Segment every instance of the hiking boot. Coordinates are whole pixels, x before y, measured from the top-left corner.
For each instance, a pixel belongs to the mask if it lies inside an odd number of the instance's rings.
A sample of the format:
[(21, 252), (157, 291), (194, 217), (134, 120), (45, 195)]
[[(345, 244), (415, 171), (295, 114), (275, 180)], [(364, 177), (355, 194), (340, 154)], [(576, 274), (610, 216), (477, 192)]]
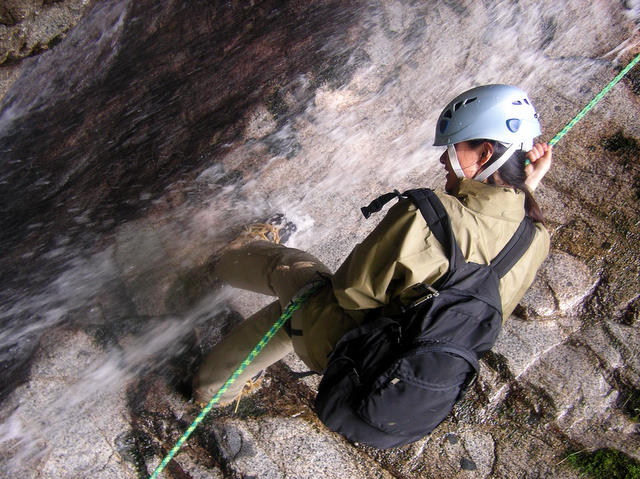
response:
[(278, 240), (279, 239), (278, 243), (285, 244), (290, 238), (297, 230), (297, 226), (292, 222), (287, 220), (283, 213), (277, 213), (271, 217), (267, 220), (267, 224), (271, 225), (277, 229)]
[(235, 406), (234, 413), (237, 413), (240, 402), (242, 398), (254, 394), (258, 390), (259, 390), (262, 385), (263, 380), (265, 375), (265, 370), (261, 370), (260, 372), (255, 375), (249, 380), (245, 384), (242, 389), (240, 393), (234, 400), (236, 404)]
[(244, 231), (229, 244), (229, 248), (234, 249), (241, 247), (250, 242), (257, 240), (263, 240), (278, 244), (284, 244), (297, 229), (296, 225), (292, 222), (286, 220), (284, 214), (279, 213), (272, 216), (263, 222), (254, 223), (244, 227)]
[[(245, 383), (240, 393), (235, 397), (226, 401), (218, 401), (213, 407), (223, 408), (235, 403), (234, 413), (237, 413), (240, 402), (243, 397), (246, 397), (251, 395), (258, 391), (262, 385), (265, 375), (265, 370), (261, 370)], [(203, 408), (208, 404), (200, 401), (194, 401), (199, 407)]]

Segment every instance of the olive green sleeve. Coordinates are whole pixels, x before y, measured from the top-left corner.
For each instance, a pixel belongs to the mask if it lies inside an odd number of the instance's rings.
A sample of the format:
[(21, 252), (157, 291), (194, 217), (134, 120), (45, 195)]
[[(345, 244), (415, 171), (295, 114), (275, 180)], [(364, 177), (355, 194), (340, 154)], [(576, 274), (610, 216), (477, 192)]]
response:
[(398, 294), (415, 283), (434, 280), (446, 272), (448, 263), (437, 240), (432, 235), (421, 214), (410, 201), (404, 200), (393, 206), (372, 232), (367, 236), (363, 242), (357, 245), (335, 274), (333, 280), (334, 293), (341, 307), (347, 310), (355, 310), (376, 308), (389, 303), (394, 294)]
[(539, 268), (548, 255), (550, 247), (550, 237), (548, 232), (542, 223), (535, 223), (535, 234), (531, 245), (527, 251), (508, 273), (500, 280), (500, 292), (502, 301), (503, 315), (503, 320), (508, 319), (534, 280), (537, 272)]

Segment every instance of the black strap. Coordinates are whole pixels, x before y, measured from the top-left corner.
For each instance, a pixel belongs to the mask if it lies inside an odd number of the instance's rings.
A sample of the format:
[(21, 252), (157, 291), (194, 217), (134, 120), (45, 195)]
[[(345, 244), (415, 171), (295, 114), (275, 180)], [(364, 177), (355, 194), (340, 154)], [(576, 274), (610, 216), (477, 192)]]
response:
[(444, 206), (432, 189), (421, 188), (407, 191), (402, 195), (409, 198), (416, 204), (432, 232), (443, 247), (449, 261), (449, 272), (455, 270), (461, 262), (465, 260), (456, 240), (451, 226), (451, 222), (448, 214)]
[(510, 240), (495, 258), (491, 261), (491, 266), (497, 274), (500, 279), (512, 268), (528, 249), (532, 242), (535, 232), (535, 228), (531, 219), (525, 216), (518, 228)]
[(300, 372), (290, 371), (288, 374), (292, 376), (293, 378), (297, 380), (314, 375), (320, 375), (320, 373), (313, 371), (306, 371)]
[(383, 208), (385, 204), (395, 198), (408, 198), (417, 206), (432, 232), (443, 247), (449, 260), (449, 272), (454, 271), (460, 261), (464, 261), (464, 257), (457, 243), (451, 226), (450, 219), (446, 210), (437, 196), (431, 189), (423, 188), (405, 191), (402, 195), (397, 190), (380, 196), (371, 202), (368, 206), (361, 208), (363, 214), (367, 219), (373, 213), (378, 212)]
[(402, 197), (398, 190), (395, 190), (391, 193), (387, 193), (378, 197), (374, 200), (367, 206), (360, 208), (365, 218), (368, 219), (372, 213), (379, 212), (384, 206), (388, 202), (395, 198), (400, 198)]

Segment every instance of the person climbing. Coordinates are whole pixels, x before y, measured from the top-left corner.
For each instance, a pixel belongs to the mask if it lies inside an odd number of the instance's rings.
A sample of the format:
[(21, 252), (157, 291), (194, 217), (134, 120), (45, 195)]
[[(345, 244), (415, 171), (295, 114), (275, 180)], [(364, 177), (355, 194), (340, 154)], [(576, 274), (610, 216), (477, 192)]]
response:
[[(194, 394), (197, 400), (206, 402), (214, 395), (276, 320), (292, 298), (311, 287), (319, 288), (293, 315), (290, 320), (271, 340), (221, 399), (228, 402), (239, 395), (247, 383), (267, 367), (294, 351), (311, 370), (322, 373), (341, 338), (370, 321), (373, 311), (397, 310), (414, 301), (421, 285), (430, 288), (448, 272), (449, 256), (433, 233), (418, 205), (399, 194), (400, 199), (366, 238), (356, 246), (335, 273), (309, 253), (249, 235), (229, 246), (217, 262), (215, 273), (222, 281), (232, 286), (274, 296), (276, 300), (243, 322), (208, 354), (195, 377)], [(543, 223), (542, 214), (532, 194), (552, 164), (552, 148), (545, 143), (534, 143), (534, 139), (541, 134), (538, 116), (527, 94), (519, 88), (506, 85), (486, 85), (469, 90), (457, 96), (443, 110), (437, 122), (434, 145), (447, 147), (440, 159), (446, 171), (445, 191), (436, 194), (447, 213), (457, 243), (466, 261), (488, 265), (513, 237), (526, 216), (532, 220), (532, 237), (525, 251), (499, 281), (502, 320), (508, 318), (532, 282), (549, 249), (549, 235)]]

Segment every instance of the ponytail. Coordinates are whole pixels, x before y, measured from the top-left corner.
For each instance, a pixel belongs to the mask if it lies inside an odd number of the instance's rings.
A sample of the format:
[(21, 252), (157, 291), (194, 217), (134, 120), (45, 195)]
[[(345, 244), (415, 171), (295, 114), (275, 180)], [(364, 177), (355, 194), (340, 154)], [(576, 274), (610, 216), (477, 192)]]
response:
[[(523, 192), (525, 196), (525, 212), (528, 217), (537, 222), (544, 223), (543, 214), (532, 193), (526, 185), (525, 181), (527, 177), (525, 171), (526, 163), (526, 152), (518, 149), (497, 171), (500, 178), (505, 184), (515, 189)], [(486, 141), (492, 144), (494, 151), (492, 156), (487, 163), (488, 166), (494, 160), (500, 158), (507, 148), (503, 145), (493, 140), (468, 140), (473, 147), (479, 146)], [(495, 184), (494, 174), (488, 178), (488, 184)]]

